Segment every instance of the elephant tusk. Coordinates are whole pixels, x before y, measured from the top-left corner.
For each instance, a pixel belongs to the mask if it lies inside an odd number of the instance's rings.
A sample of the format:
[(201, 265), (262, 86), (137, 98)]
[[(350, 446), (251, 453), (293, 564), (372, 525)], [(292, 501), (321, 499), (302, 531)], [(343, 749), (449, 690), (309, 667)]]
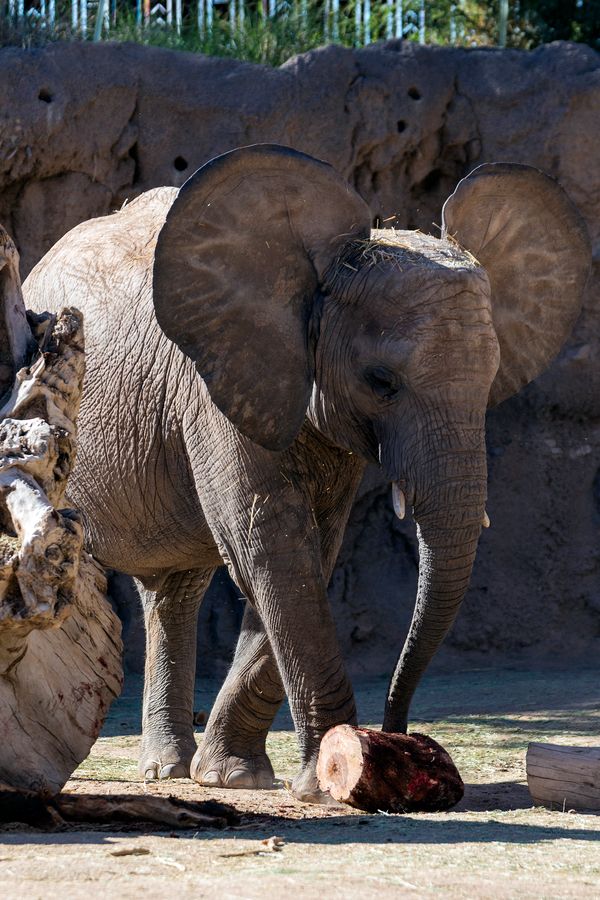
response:
[(490, 520), (486, 510), (484, 513), (482, 521), (482, 526), (485, 528), (489, 528), (491, 524)]
[(401, 490), (397, 482), (392, 482), (392, 498), (394, 511), (398, 518), (402, 520), (405, 516), (406, 504), (404, 492)]

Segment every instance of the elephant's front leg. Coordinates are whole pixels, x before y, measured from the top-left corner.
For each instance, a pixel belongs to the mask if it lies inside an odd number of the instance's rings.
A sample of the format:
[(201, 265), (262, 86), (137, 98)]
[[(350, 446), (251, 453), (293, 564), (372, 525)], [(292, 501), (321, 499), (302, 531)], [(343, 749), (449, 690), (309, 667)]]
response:
[[(285, 696), (285, 691), (273, 652), (261, 620), (249, 601), (245, 610), (240, 636), (231, 668), (213, 707), (205, 733), (203, 747), (198, 759), (198, 781), (206, 775), (206, 783), (215, 783), (229, 787), (272, 787), (273, 770), (266, 752), (266, 739), (276, 714)], [(334, 448), (315, 447), (309, 440), (312, 432), (307, 432), (300, 451), (311, 455), (300, 460), (299, 469), (313, 473), (313, 479), (308, 486), (314, 509), (314, 518), (319, 526), (322, 568), (326, 584), (330, 580), (355, 494), (363, 472), (363, 464), (356, 458)], [(315, 457), (326, 465), (314, 466)]]
[(191, 775), (201, 784), (232, 788), (264, 789), (273, 787), (274, 772), (266, 751), (266, 738), (273, 720), (285, 696), (285, 692), (273, 653), (261, 621), (253, 606), (247, 602), (241, 632), (232, 666), (213, 706), (206, 729), (202, 745), (193, 761)]
[(190, 763), (196, 750), (193, 726), (193, 706), (195, 679), (197, 622), (199, 606), (211, 579), (214, 569), (206, 572), (190, 571), (168, 575), (159, 591), (140, 590), (144, 612), (146, 635), (146, 652), (143, 709), (142, 739), (139, 763), (139, 773), (147, 779), (189, 777)]
[[(353, 692), (346, 674), (327, 597), (325, 579), (322, 568), (320, 540), (310, 505), (303, 496), (285, 482), (266, 490), (263, 483), (245, 498), (234, 498), (243, 506), (229, 522), (236, 521), (238, 528), (226, 535), (221, 531), (224, 555), (231, 560), (237, 583), (255, 606), (265, 627), (289, 702), (300, 746), (302, 769), (293, 784), (294, 793), (302, 800), (318, 800), (323, 798), (317, 787), (315, 770), (320, 740), (329, 727), (342, 723), (355, 723), (356, 713)], [(210, 761), (200, 753), (201, 770), (193, 764), (194, 771), (202, 777), (210, 771)], [(210, 526), (220, 529), (226, 524), (223, 520)], [(280, 699), (278, 692), (271, 700)]]

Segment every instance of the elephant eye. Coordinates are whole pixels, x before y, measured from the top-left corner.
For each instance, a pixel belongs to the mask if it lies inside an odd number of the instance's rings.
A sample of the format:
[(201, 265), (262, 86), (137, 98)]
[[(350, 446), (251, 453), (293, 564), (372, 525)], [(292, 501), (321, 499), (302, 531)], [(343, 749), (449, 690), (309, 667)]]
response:
[(373, 392), (382, 400), (391, 400), (397, 395), (401, 387), (401, 383), (399, 377), (388, 369), (381, 366), (377, 366), (368, 369), (364, 375)]

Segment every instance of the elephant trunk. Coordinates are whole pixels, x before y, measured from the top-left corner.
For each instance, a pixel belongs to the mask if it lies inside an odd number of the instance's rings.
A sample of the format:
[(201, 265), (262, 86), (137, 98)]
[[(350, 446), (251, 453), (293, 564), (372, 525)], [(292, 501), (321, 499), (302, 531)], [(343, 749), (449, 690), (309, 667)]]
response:
[(475, 454), (456, 453), (438, 462), (437, 475), (430, 490), (422, 491), (421, 499), (415, 498), (415, 515), (419, 545), (419, 576), (416, 603), (410, 629), (390, 683), (382, 730), (390, 732), (405, 732), (410, 702), (421, 677), (454, 622), (469, 583), (485, 512), (486, 490), (486, 466), (485, 451), (482, 446)]

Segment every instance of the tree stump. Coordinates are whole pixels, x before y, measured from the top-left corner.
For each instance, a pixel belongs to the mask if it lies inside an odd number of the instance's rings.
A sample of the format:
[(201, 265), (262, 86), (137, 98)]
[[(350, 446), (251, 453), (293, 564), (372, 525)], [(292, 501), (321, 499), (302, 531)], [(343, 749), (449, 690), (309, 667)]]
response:
[(460, 801), (464, 792), (464, 785), (457, 770), (448, 753), (432, 738), (416, 733), (410, 735), (386, 733), (342, 725), (329, 730), (322, 740), (317, 765), (317, 775), (321, 789), (330, 792), (333, 798), (365, 811), (401, 813), (425, 811), (430, 812), (447, 810)]
[(83, 547), (83, 530), (76, 511), (61, 508), (75, 454), (75, 426), (84, 373), (83, 325), (80, 312), (67, 308), (58, 316), (26, 316), (21, 295), (17, 252), (5, 232), (0, 229), (0, 482), (0, 735), (0, 791), (12, 788), (46, 798), (56, 794), (88, 752), (97, 737), (111, 701), (120, 693), (122, 678), (120, 623), (107, 601), (105, 574)]
[(553, 809), (585, 811), (600, 811), (600, 747), (593, 748), (557, 745), (532, 742), (528, 748), (526, 758), (526, 770), (529, 791), (536, 806), (545, 806)]

